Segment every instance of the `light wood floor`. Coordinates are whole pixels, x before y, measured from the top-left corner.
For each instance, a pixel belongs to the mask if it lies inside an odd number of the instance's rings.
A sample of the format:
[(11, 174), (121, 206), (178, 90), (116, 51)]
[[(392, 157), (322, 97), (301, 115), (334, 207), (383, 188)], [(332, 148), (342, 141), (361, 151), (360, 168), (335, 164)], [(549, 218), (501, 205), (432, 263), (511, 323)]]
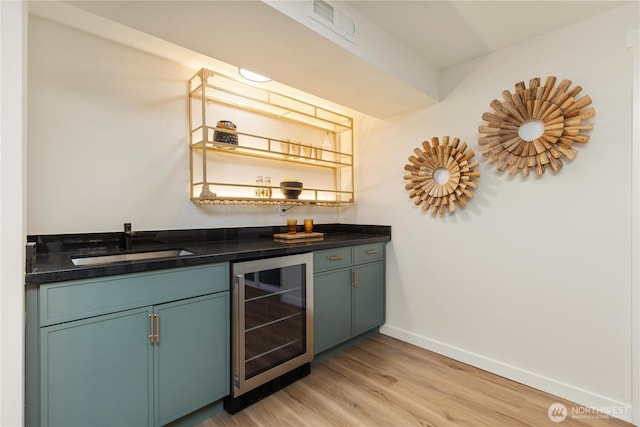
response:
[[(232, 416), (225, 412), (203, 422), (197, 427), (245, 427), (254, 426), (293, 427), (310, 426), (315, 427), (332, 426), (485, 426), (498, 427), (533, 426), (631, 426), (631, 424), (600, 414), (591, 413), (573, 403), (431, 352), (383, 335), (379, 335), (312, 367), (310, 375)], [(564, 404), (569, 414), (562, 422), (552, 422), (548, 415), (548, 406), (557, 402)]]

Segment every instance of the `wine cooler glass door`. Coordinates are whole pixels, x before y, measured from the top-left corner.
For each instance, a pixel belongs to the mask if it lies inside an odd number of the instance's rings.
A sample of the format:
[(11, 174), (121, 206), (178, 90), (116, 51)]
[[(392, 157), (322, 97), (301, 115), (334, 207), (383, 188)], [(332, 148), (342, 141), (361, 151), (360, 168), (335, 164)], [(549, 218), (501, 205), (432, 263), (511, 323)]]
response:
[(235, 370), (235, 382), (234, 395), (239, 395), (296, 367), (312, 360), (312, 309), (311, 305), (312, 289), (312, 257), (304, 255), (298, 255), (234, 264), (235, 285), (234, 289), (236, 304), (234, 329), (236, 353), (234, 358)]

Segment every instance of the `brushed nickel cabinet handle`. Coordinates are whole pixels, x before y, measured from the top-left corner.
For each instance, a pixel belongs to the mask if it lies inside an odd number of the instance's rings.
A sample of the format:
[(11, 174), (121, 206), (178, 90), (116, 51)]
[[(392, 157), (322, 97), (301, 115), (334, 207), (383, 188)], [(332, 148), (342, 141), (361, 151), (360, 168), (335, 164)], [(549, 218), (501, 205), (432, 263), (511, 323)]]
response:
[(342, 259), (342, 256), (329, 256), (326, 258), (330, 261), (338, 261)]
[(376, 250), (367, 250), (366, 253), (368, 255), (376, 254), (379, 252)]
[(353, 281), (352, 283), (354, 288), (358, 288), (359, 282), (358, 284), (359, 279), (358, 274), (358, 270), (356, 269), (357, 270), (353, 270)]

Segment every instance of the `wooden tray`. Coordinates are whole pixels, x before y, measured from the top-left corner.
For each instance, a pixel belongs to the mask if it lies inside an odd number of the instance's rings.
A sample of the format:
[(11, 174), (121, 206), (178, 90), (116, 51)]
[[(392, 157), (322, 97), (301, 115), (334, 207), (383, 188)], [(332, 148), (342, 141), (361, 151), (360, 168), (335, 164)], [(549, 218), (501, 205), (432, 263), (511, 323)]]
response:
[(275, 240), (296, 241), (304, 240), (309, 239), (313, 239), (315, 240), (322, 239), (325, 234), (317, 232), (306, 233), (302, 232), (295, 233), (297, 234), (280, 233), (274, 234), (273, 237)]

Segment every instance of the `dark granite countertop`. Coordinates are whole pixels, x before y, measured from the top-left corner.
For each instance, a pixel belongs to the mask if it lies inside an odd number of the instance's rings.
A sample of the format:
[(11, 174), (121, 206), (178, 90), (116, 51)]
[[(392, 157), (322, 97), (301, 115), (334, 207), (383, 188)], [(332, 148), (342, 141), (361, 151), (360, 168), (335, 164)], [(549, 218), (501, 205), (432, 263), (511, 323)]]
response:
[[(30, 285), (148, 271), (229, 261), (237, 261), (279, 256), (354, 245), (391, 241), (391, 226), (338, 224), (315, 224), (314, 231), (325, 233), (322, 240), (281, 243), (273, 240), (273, 234), (286, 232), (286, 227), (277, 226), (154, 231), (141, 231), (133, 233), (131, 250), (122, 250), (124, 234), (120, 232), (28, 236), (27, 241), (35, 243), (36, 254), (32, 269), (25, 274), (25, 283)], [(161, 250), (163, 249), (184, 249), (194, 253), (187, 256), (119, 262), (97, 266), (75, 266), (70, 258), (84, 256)]]

